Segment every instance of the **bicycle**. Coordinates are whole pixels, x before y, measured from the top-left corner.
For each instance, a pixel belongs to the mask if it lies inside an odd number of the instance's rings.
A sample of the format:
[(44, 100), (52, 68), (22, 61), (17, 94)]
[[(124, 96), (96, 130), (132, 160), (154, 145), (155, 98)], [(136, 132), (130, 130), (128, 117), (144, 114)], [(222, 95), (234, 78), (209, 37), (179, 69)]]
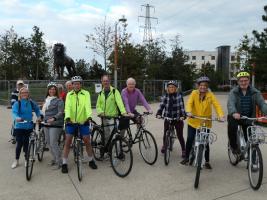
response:
[(246, 120), (251, 123), (247, 128), (247, 142), (246, 142), (243, 131), (241, 125), (238, 125), (237, 136), (237, 144), (239, 153), (234, 153), (230, 145), (230, 142), (228, 142), (228, 155), (230, 163), (235, 166), (243, 160), (247, 162), (248, 175), (251, 186), (253, 190), (258, 190), (262, 184), (263, 172), (263, 161), (261, 151), (259, 147), (259, 144), (267, 143), (266, 139), (267, 135), (260, 126), (256, 125), (255, 126), (255, 122), (263, 119), (267, 119), (267, 117), (251, 118), (245, 116), (241, 116), (241, 120)]
[(167, 120), (168, 124), (168, 128), (169, 127), (164, 136), (164, 147), (165, 151), (164, 152), (164, 161), (165, 165), (168, 165), (170, 161), (170, 155), (173, 149), (173, 145), (175, 140), (177, 137), (175, 131), (174, 123), (178, 121), (176, 120), (181, 120), (177, 118), (160, 117), (160, 119), (162, 119)]
[(130, 127), (126, 130), (127, 136), (126, 134), (126, 139), (131, 147), (138, 142), (139, 146), (139, 150), (141, 155), (143, 159), (147, 164), (152, 165), (157, 161), (158, 154), (158, 150), (156, 141), (153, 135), (147, 130), (145, 128), (146, 117), (151, 114), (148, 112), (144, 112), (143, 114), (139, 114), (136, 118), (133, 123), (129, 124), (132, 125), (137, 124), (137, 130), (135, 134), (134, 138), (133, 138)]
[(194, 142), (189, 157), (189, 164), (194, 166), (198, 169), (196, 169), (196, 174), (194, 184), (194, 188), (196, 188), (197, 189), (199, 184), (200, 172), (204, 165), (204, 157), (206, 149), (207, 144), (211, 144), (215, 142), (217, 138), (217, 137), (215, 133), (211, 131), (211, 129), (206, 126), (206, 122), (209, 121), (220, 121), (219, 119), (215, 118), (210, 118), (195, 116), (191, 116), (191, 118), (199, 119), (203, 121), (201, 121), (201, 126), (195, 130), (197, 131), (196, 132)]
[[(109, 157), (110, 161), (113, 170), (117, 176), (122, 177), (126, 177), (130, 172), (132, 168), (133, 162), (133, 156), (131, 148), (129, 144), (126, 140), (126, 139), (122, 137), (118, 129), (118, 125), (119, 117), (112, 117), (104, 116), (106, 117), (101, 117), (101, 125), (97, 125), (97, 123), (93, 121), (92, 122), (93, 126), (92, 137), (91, 143), (92, 141), (92, 146), (95, 159), (99, 161), (102, 161), (106, 152)], [(113, 119), (114, 123), (110, 125), (106, 125), (109, 126), (113, 126), (113, 129), (109, 138), (107, 142), (105, 140), (103, 120), (104, 118), (109, 119)]]
[[(30, 181), (32, 174), (33, 170), (33, 166), (36, 159), (36, 153), (37, 155), (38, 161), (41, 162), (43, 158), (44, 152), (45, 143), (45, 139), (44, 132), (39, 130), (41, 130), (41, 127), (39, 123), (34, 123), (34, 128), (32, 132), (30, 133), (28, 151), (27, 149), (26, 158), (26, 178), (29, 182)], [(20, 123), (25, 123), (30, 121), (24, 121), (22, 122), (17, 122)], [(29, 122), (33, 123), (32, 121)]]
[[(73, 144), (73, 148), (74, 162), (76, 163), (77, 169), (78, 180), (81, 181), (82, 181), (83, 171), (82, 167), (83, 155), (83, 146), (84, 146), (82, 134), (81, 136), (80, 132), (79, 125), (82, 125), (78, 123), (69, 123), (66, 125), (75, 126), (77, 128), (74, 134)], [(87, 126), (90, 126), (90, 122), (89, 125)]]

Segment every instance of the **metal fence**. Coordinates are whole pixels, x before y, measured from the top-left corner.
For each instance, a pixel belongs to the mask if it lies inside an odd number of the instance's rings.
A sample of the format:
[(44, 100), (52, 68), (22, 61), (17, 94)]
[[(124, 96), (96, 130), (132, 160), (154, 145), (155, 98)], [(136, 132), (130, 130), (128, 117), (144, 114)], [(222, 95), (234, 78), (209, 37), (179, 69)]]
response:
[[(141, 90), (148, 101), (159, 101), (161, 96), (165, 93), (166, 86), (167, 80), (136, 80), (136, 87)], [(51, 81), (49, 80), (25, 80), (24, 82), (28, 87), (30, 91), (30, 95), (32, 99), (38, 102), (43, 102), (45, 98), (47, 88), (47, 84)], [(16, 85), (16, 80), (0, 80), (0, 105), (10, 105), (11, 92), (15, 89)], [(89, 91), (91, 95), (92, 106), (95, 107), (96, 102), (98, 94), (95, 91), (95, 84), (101, 84), (100, 80), (84, 80), (83, 84), (83, 88)], [(126, 80), (118, 80), (118, 88), (120, 92), (126, 86)], [(66, 80), (58, 80), (54, 82), (65, 85)], [(179, 90), (182, 90), (181, 83), (182, 82), (178, 81)]]

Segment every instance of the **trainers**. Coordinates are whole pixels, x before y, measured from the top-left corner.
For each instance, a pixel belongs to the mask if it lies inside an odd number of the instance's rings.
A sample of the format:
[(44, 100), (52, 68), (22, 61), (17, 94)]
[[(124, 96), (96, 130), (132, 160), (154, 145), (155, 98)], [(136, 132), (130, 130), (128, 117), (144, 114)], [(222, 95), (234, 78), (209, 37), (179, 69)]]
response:
[(16, 168), (19, 164), (19, 162), (20, 161), (16, 160), (12, 163), (11, 167), (12, 169)]
[(185, 165), (187, 165), (189, 161), (189, 159), (185, 159), (181, 161), (180, 164)]
[(92, 161), (89, 161), (89, 167), (92, 169), (97, 169), (97, 165), (96, 165), (94, 160), (90, 160)]
[(68, 173), (68, 168), (67, 164), (63, 164), (61, 169), (62, 173)]
[(205, 168), (208, 169), (212, 169), (211, 165), (207, 162), (205, 164)]

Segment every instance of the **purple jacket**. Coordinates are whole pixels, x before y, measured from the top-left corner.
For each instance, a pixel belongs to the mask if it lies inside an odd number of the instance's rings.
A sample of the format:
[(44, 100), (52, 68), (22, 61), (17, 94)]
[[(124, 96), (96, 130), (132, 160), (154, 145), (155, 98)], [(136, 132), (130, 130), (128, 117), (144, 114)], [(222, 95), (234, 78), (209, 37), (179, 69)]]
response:
[(146, 109), (147, 110), (151, 110), (151, 109), (143, 95), (139, 89), (135, 88), (136, 89), (132, 92), (128, 92), (127, 88), (124, 88), (121, 93), (122, 94), (122, 98), (126, 109), (127, 113), (133, 113), (135, 110), (135, 108), (139, 101), (145, 107)]

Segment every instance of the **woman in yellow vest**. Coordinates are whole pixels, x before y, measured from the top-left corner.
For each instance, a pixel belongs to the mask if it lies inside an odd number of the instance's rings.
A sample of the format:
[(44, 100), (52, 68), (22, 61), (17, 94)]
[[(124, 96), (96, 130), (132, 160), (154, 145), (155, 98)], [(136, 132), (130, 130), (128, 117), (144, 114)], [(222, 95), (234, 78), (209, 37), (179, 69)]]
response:
[[(208, 89), (210, 79), (204, 76), (197, 79), (197, 85), (198, 89), (192, 91), (192, 92), (187, 102), (186, 108), (188, 119), (188, 134), (186, 144), (186, 155), (185, 159), (181, 162), (181, 164), (186, 165), (189, 161), (189, 156), (192, 146), (197, 128), (201, 126), (201, 120), (199, 119), (194, 118), (190, 118), (191, 116), (195, 116), (211, 118), (212, 116), (212, 105), (215, 109), (216, 113), (221, 121), (224, 121), (224, 114), (221, 106), (214, 94)], [(209, 163), (209, 145), (207, 145), (205, 155), (205, 161), (206, 159), (205, 167), (208, 169), (212, 169), (211, 165)], [(211, 122), (206, 122), (207, 127), (211, 128)]]

